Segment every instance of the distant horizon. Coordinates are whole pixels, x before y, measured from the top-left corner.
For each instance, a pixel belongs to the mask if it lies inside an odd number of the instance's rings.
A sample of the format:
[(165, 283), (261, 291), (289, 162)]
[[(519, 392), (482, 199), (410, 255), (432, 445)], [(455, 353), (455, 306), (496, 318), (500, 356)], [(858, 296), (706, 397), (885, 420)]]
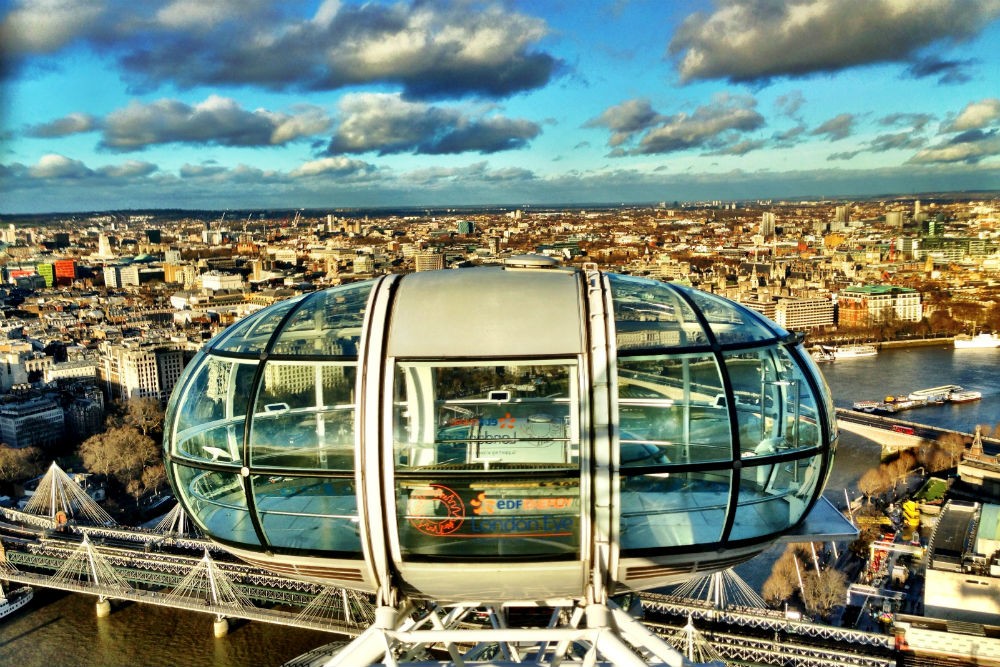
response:
[(670, 2), (600, 2), (569, 6), (562, 0), (253, 0), (148, 0), (136, 4), (113, 0), (10, 0), (0, 13), (0, 210), (7, 214), (184, 208), (196, 210), (303, 208), (526, 206), (526, 202), (612, 203), (813, 198), (868, 198), (885, 193), (1000, 190), (1000, 0), (678, 0)]
[(191, 213), (232, 214), (319, 212), (324, 214), (381, 211), (423, 211), (440, 212), (470, 210), (501, 210), (505, 211), (564, 210), (639, 208), (665, 209), (702, 207), (716, 201), (726, 204), (753, 204), (761, 206), (816, 204), (836, 204), (844, 202), (901, 201), (920, 200), (926, 203), (938, 200), (965, 201), (1000, 198), (1000, 188), (979, 190), (884, 193), (873, 195), (838, 196), (796, 195), (781, 197), (727, 199), (713, 198), (680, 201), (588, 202), (557, 202), (462, 204), (343, 206), (318, 206), (310, 207), (280, 206), (263, 208), (243, 207), (201, 208), (171, 207), (121, 208), (67, 211), (44, 211), (28, 213), (0, 213), (0, 220), (23, 217), (41, 217), (113, 214), (147, 214), (160, 212)]

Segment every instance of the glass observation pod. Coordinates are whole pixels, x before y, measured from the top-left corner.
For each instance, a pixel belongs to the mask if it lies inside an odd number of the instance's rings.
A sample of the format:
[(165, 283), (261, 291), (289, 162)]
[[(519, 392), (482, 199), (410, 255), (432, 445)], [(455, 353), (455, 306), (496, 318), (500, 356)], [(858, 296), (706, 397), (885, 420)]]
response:
[(319, 291), (267, 307), (232, 325), (205, 346), (185, 371), (168, 406), (165, 441), (169, 475), (181, 504), (203, 531), (246, 561), (324, 584), (446, 601), (580, 598), (594, 585), (608, 591), (654, 588), (746, 561), (780, 538), (805, 540), (852, 531), (820, 496), (838, 440), (829, 389), (797, 338), (746, 307), (688, 287), (596, 270), (563, 268), (547, 258), (525, 255), (498, 266), (394, 275)]

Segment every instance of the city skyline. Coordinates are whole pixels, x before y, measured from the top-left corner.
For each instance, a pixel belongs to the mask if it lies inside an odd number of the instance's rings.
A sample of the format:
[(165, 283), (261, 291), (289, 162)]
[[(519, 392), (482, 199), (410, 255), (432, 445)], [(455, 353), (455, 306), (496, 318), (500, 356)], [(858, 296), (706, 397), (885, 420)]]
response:
[(259, 2), (178, 0), (143, 3), (46, 1), (14, 3), (0, 15), (0, 137), (0, 213), (162, 208), (309, 208), (671, 201), (1000, 189), (1000, 55), (1000, 3), (996, 0), (808, 0), (780, 3), (751, 0), (597, 3), (584, 9), (562, 2)]

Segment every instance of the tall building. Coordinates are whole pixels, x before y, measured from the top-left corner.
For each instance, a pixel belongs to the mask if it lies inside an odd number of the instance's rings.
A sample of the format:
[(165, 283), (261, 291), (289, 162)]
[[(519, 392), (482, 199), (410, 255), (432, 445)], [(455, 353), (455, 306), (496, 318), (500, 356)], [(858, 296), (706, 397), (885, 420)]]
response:
[(845, 223), (849, 221), (849, 207), (845, 205), (837, 206), (835, 210), (835, 216), (834, 221), (840, 223)]
[(442, 253), (431, 251), (415, 252), (414, 259), (414, 266), (416, 271), (427, 271), (444, 269), (444, 257)]
[(105, 392), (109, 400), (126, 400), (132, 398), (154, 397), (163, 402), (168, 398), (184, 367), (184, 351), (172, 344), (140, 342), (133, 340), (115, 342), (106, 341), (100, 345), (100, 365), (98, 369), (98, 377), (104, 384)]
[(115, 256), (111, 249), (109, 237), (105, 234), (99, 234), (98, 251), (98, 257), (110, 258)]
[(837, 323), (843, 326), (867, 326), (891, 320), (916, 322), (922, 319), (922, 307), (921, 294), (914, 289), (889, 285), (848, 286), (837, 294)]
[(12, 447), (19, 448), (34, 446), (43, 447), (56, 444), (64, 435), (64, 412), (56, 402), (48, 398), (38, 397), (25, 401), (13, 402), (0, 406), (0, 441)]
[(119, 288), (122, 286), (121, 271), (121, 267), (114, 265), (110, 265), (103, 268), (103, 274), (105, 286), (111, 288)]
[(904, 216), (902, 211), (890, 211), (885, 214), (886, 225), (890, 227), (901, 228), (903, 225)]
[(15, 385), (24, 384), (29, 381), (25, 362), (32, 357), (32, 345), (25, 341), (9, 341), (0, 346), (0, 393), (8, 393)]
[(68, 431), (77, 439), (81, 441), (103, 430), (104, 410), (104, 401), (102, 392), (96, 387), (89, 387), (80, 395), (76, 396), (73, 400), (65, 409), (65, 424)]
[(820, 298), (780, 299), (777, 303), (774, 318), (777, 324), (791, 331), (803, 331), (830, 326), (834, 325), (834, 306), (830, 299), (819, 297)]
[(764, 212), (761, 217), (760, 230), (761, 235), (766, 239), (775, 235), (776, 225), (776, 215), (772, 212)]
[(459, 234), (466, 235), (475, 234), (475, 225), (473, 221), (465, 220), (460, 220), (458, 223), (457, 230)]
[(374, 272), (374, 258), (370, 255), (359, 255), (354, 258), (353, 263), (353, 270), (355, 274), (369, 274)]
[(59, 259), (54, 261), (55, 281), (57, 285), (71, 285), (76, 278), (76, 262), (72, 259)]
[(203, 289), (213, 291), (224, 290), (233, 290), (238, 291), (243, 289), (244, 285), (242, 277), (238, 274), (231, 274), (214, 271), (202, 274), (200, 278)]
[(44, 279), (46, 287), (52, 287), (55, 283), (55, 268), (53, 264), (49, 263), (40, 263), (36, 265), (36, 273)]

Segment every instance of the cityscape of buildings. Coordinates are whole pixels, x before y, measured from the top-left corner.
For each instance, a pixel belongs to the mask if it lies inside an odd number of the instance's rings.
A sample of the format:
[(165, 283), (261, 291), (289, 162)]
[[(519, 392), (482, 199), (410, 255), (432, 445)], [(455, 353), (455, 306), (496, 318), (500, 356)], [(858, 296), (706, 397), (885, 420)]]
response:
[(852, 337), (869, 340), (902, 335), (953, 334), (1000, 327), (1000, 207), (996, 200), (895, 199), (857, 202), (706, 202), (582, 209), (545, 208), (378, 212), (349, 211), (101, 214), (22, 219), (8, 215), (0, 244), (3, 313), (0, 370), (0, 440), (13, 447), (47, 446), (69, 435), (80, 440), (99, 431), (109, 402), (152, 396), (164, 405), (185, 364), (207, 339), (248, 313), (295, 294), (393, 272), (426, 271), (500, 262), (512, 255), (532, 253), (555, 256), (568, 265), (592, 262), (606, 270), (682, 282), (747, 305), (787, 328), (820, 339)]

